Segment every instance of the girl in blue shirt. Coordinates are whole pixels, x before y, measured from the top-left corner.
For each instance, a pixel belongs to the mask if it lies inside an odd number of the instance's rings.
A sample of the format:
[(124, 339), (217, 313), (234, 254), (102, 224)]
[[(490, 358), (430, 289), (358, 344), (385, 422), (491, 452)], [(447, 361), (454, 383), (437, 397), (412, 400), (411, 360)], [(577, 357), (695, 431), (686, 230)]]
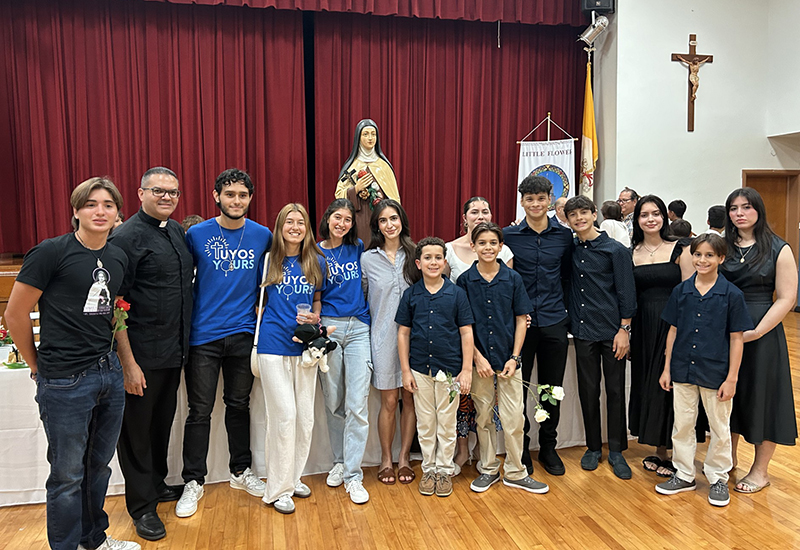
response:
[(339, 487), (343, 482), (352, 502), (364, 505), (370, 498), (362, 483), (363, 477), (361, 465), (369, 433), (368, 402), (371, 371), (370, 338), (370, 316), (362, 285), (361, 257), (364, 247), (363, 242), (357, 237), (356, 218), (353, 204), (347, 199), (340, 198), (333, 201), (320, 220), (319, 234), (324, 240), (319, 243), (326, 258), (328, 271), (326, 287), (322, 294), (323, 325), (339, 327), (331, 337), (339, 345), (329, 353), (328, 365), (330, 370), (319, 377), (325, 398), (328, 430), (335, 463), (326, 480), (328, 487)]
[[(265, 281), (265, 304), (258, 342), (258, 364), (267, 411), (265, 447), (268, 451), (266, 487), (263, 502), (274, 505), (277, 511), (288, 514), (294, 512), (293, 496), (304, 498), (310, 496), (311, 490), (299, 480), (309, 455), (314, 416), (314, 400), (316, 385), (316, 369), (300, 366), (303, 345), (292, 341), (295, 325), (304, 323), (319, 324), (321, 308), (321, 293), (325, 285), (326, 264), (324, 256), (315, 243), (307, 212), (301, 204), (291, 203), (283, 207), (277, 217), (274, 236)], [(297, 310), (298, 304), (312, 304), (311, 313), (300, 314)]]

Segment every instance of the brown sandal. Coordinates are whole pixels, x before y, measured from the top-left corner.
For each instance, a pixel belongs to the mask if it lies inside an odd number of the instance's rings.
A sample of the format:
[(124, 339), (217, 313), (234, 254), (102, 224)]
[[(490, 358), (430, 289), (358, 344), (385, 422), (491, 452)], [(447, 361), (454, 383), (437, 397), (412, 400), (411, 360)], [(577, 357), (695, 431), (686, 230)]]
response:
[(377, 476), (379, 481), (384, 484), (388, 485), (392, 485), (396, 483), (396, 478), (394, 470), (392, 467), (388, 467), (378, 472)]
[[(416, 476), (415, 472), (408, 466), (404, 466), (398, 469), (398, 478), (401, 484), (409, 484), (413, 482)], [(404, 480), (399, 478), (402, 477), (407, 478)]]

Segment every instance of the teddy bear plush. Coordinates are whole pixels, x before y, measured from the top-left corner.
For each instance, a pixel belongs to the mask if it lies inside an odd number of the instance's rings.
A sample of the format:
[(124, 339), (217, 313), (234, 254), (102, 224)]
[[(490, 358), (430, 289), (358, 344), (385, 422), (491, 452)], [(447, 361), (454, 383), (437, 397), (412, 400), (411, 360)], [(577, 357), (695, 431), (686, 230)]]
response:
[(309, 324), (300, 324), (295, 328), (293, 341), (304, 344), (304, 350), (302, 354), (301, 365), (305, 367), (318, 367), (321, 372), (325, 373), (329, 371), (327, 354), (337, 348), (337, 343), (329, 339), (328, 335), (334, 331), (336, 327), (328, 327)]

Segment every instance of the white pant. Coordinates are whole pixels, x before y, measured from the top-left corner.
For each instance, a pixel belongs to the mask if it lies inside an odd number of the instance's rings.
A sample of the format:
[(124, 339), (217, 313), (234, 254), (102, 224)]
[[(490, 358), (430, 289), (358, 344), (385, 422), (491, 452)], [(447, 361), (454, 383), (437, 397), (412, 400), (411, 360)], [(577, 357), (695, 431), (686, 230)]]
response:
[(414, 395), (414, 405), (416, 414), (418, 437), (423, 458), (421, 468), (423, 472), (431, 472), (451, 475), (455, 473), (455, 468), (453, 459), (456, 445), (456, 425), (459, 400), (458, 396), (450, 403), (449, 398), (449, 387), (447, 382), (439, 382), (430, 376), (416, 371), (412, 372), (418, 387), (417, 391)]
[(717, 391), (695, 385), (674, 383), (673, 390), (674, 424), (672, 436), (673, 448), (673, 456), (672, 461), (677, 471), (677, 476), (684, 481), (690, 482), (694, 480), (696, 472), (694, 460), (697, 446), (695, 428), (698, 412), (698, 402), (702, 400), (710, 425), (711, 435), (704, 465), (704, 472), (711, 485), (720, 480), (727, 483), (729, 477), (728, 473), (732, 468), (732, 453), (730, 423), (732, 400), (720, 401), (717, 396)]
[[(480, 449), (480, 462), (477, 467), (479, 473), (493, 475), (499, 473), (500, 461), (496, 454), (497, 444), (497, 433), (493, 416), (496, 399), (499, 406), (499, 416), (503, 427), (506, 452), (506, 457), (503, 468), (505, 477), (511, 480), (518, 480), (528, 476), (527, 471), (521, 462), (523, 443), (524, 417), (522, 374), (517, 368), (512, 378), (508, 379), (497, 376), (482, 378), (477, 374), (477, 369), (473, 369), (471, 394), (476, 408), (476, 428)], [(495, 378), (497, 383), (495, 392)]]
[(266, 426), (265, 457), (267, 477), (263, 501), (270, 504), (283, 495), (293, 496), (295, 485), (300, 479), (309, 455), (314, 418), (314, 404), (317, 368), (300, 367), (301, 356), (282, 356), (267, 354), (258, 354), (258, 364), (266, 408)]

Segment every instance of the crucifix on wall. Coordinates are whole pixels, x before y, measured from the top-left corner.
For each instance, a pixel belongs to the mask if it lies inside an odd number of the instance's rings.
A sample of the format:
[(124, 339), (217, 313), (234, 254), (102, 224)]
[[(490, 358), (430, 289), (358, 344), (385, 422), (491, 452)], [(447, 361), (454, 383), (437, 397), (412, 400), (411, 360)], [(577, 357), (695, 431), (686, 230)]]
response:
[(689, 50), (688, 54), (678, 53), (674, 53), (670, 56), (672, 61), (678, 61), (686, 65), (689, 70), (689, 80), (688, 91), (689, 95), (688, 104), (688, 112), (687, 131), (694, 132), (694, 109), (697, 92), (699, 85), (699, 69), (702, 64), (713, 62), (713, 55), (699, 55), (695, 52), (697, 43), (695, 34), (689, 34)]

